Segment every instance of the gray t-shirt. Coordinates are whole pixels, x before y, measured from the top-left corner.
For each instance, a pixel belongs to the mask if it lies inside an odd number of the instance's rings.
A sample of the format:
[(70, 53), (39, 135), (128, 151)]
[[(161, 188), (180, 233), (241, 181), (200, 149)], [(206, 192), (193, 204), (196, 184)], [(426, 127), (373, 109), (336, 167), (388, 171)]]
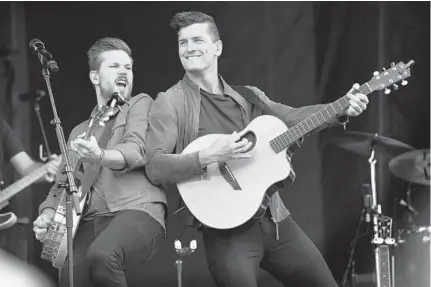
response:
[(212, 94), (201, 89), (201, 108), (199, 120), (199, 126), (198, 137), (209, 134), (231, 134), (235, 131), (239, 132), (245, 128), (242, 118), (241, 110), (239, 104), (234, 99), (227, 95)]

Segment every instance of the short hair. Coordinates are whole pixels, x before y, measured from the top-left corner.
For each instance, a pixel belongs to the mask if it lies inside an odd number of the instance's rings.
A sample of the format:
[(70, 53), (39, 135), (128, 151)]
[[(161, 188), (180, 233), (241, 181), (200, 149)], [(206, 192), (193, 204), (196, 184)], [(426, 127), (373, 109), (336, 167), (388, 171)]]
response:
[(170, 26), (177, 34), (181, 28), (187, 27), (193, 24), (202, 23), (208, 23), (210, 32), (213, 36), (213, 41), (220, 40), (220, 36), (219, 31), (213, 17), (201, 12), (191, 11), (186, 12), (180, 12), (175, 14), (170, 23)]
[(127, 53), (127, 55), (131, 58), (133, 63), (131, 48), (122, 40), (117, 38), (104, 37), (98, 40), (91, 46), (87, 53), (88, 59), (88, 63), (90, 71), (97, 70), (100, 66), (102, 59), (100, 59), (100, 55), (104, 52), (108, 51), (121, 50)]

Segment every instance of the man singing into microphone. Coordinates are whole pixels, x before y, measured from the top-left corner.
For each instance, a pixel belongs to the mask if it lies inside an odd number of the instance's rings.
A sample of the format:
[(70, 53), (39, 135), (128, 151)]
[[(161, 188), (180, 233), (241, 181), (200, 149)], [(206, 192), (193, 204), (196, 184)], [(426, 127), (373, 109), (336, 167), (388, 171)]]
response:
[[(88, 124), (87, 120), (73, 129), (69, 138), (68, 148), (87, 165), (101, 165), (98, 175), (92, 185), (87, 202), (84, 208), (81, 222), (74, 239), (74, 279), (76, 287), (102, 286), (107, 287), (123, 287), (135, 284), (129, 280), (131, 267), (135, 270), (142, 270), (142, 265), (150, 260), (158, 249), (164, 237), (166, 200), (165, 194), (157, 187), (149, 183), (143, 171), (145, 160), (145, 142), (147, 127), (147, 116), (153, 101), (147, 94), (139, 94), (132, 98), (133, 74), (132, 70), (133, 62), (130, 49), (126, 43), (117, 38), (103, 38), (95, 42), (88, 52), (88, 59), (90, 71), (89, 76), (96, 92), (97, 104), (92, 113), (91, 117), (117, 92), (125, 101), (120, 110), (106, 123), (107, 128), (110, 122), (114, 120), (105, 149), (99, 140), (103, 131), (103, 127), (96, 130), (95, 135), (87, 141), (82, 138)], [(53, 218), (58, 193), (62, 191), (54, 187), (39, 208), (40, 215), (34, 223), (34, 230), (36, 238), (41, 241), (46, 240), (47, 227)], [(60, 286), (67, 286), (68, 278), (67, 258), (61, 273)], [(64, 180), (64, 175), (60, 175), (58, 180)]]

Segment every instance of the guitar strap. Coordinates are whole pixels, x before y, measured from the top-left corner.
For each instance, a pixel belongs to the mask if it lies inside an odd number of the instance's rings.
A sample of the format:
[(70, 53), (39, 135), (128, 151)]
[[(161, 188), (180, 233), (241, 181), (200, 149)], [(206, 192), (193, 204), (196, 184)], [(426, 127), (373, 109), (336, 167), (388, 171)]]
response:
[(244, 86), (231, 86), (236, 92), (242, 96), (248, 101), (258, 107), (266, 114), (275, 116), (275, 114), (273, 110), (267, 106), (265, 102), (259, 97), (250, 89)]
[[(99, 173), (101, 166), (100, 164), (87, 164), (84, 175), (81, 182), (81, 187), (82, 193), (81, 198), (84, 198), (89, 191), (92, 185), (96, 179)], [(98, 140), (98, 144), (100, 148), (105, 149), (108, 143), (116, 117), (111, 117), (104, 126), (102, 134)]]
[[(258, 96), (250, 89), (244, 86), (231, 86), (234, 90), (252, 104), (261, 109), (263, 113), (269, 115), (276, 116), (273, 110)], [(280, 189), (284, 187), (282, 183), (276, 183), (268, 188), (262, 203), (258, 211), (253, 218), (259, 218), (264, 215), (268, 207), (269, 201), (271, 196)]]

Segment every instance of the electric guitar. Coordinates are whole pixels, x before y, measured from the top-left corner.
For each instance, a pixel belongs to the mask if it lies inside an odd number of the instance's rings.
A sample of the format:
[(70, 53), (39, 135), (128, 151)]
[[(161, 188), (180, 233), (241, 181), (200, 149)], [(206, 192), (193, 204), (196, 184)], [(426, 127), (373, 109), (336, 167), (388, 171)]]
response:
[[(50, 261), (55, 268), (62, 268), (68, 253), (67, 244), (66, 211), (66, 191), (63, 187), (63, 191), (60, 193), (53, 220), (49, 227), (43, 243), (41, 258)], [(70, 152), (70, 157), (71, 167), (78, 186), (79, 205), (81, 210), (83, 210), (92, 182), (89, 183), (86, 177), (89, 173), (93, 173), (93, 176), (97, 174), (99, 170), (99, 165), (94, 164), (88, 166), (86, 171), (83, 170), (82, 163), (78, 158), (74, 152)], [(117, 100), (114, 96), (110, 101), (99, 110), (90, 121), (86, 132), (83, 139), (88, 141), (94, 135), (95, 131), (98, 126), (104, 126), (117, 107)], [(73, 223), (72, 232), (74, 237), (80, 222), (82, 214), (78, 215), (73, 211)], [(64, 183), (58, 186), (64, 186)]]
[[(303, 137), (349, 107), (348, 97), (345, 95), (289, 129), (281, 120), (273, 116), (265, 115), (256, 118), (241, 132), (252, 144), (251, 151), (253, 155), (250, 159), (229, 160), (223, 163), (208, 164), (206, 173), (191, 178), (177, 184), (180, 195), (190, 212), (204, 225), (218, 229), (229, 229), (242, 225), (254, 216), (259, 208), (269, 187), (277, 183), (283, 182), (293, 174), (290, 161), (292, 154), (290, 147), (294, 145)], [(410, 77), (410, 66), (415, 62), (411, 61), (407, 64), (401, 62), (373, 77), (359, 88), (359, 92), (366, 95), (378, 90), (391, 91), (386, 88), (392, 86), (397, 89), (396, 83), (402, 81), (402, 85), (407, 84), (406, 78)], [(184, 149), (183, 154), (193, 153), (207, 148), (219, 138), (219, 134), (210, 134), (198, 138), (193, 141)]]
[[(0, 211), (9, 204), (9, 200), (14, 196), (26, 188), (31, 185), (44, 176), (48, 173), (48, 167), (49, 163), (46, 163), (29, 174), (23, 177), (3, 190), (0, 190)], [(14, 225), (17, 219), (15, 215), (11, 211), (3, 214), (0, 213), (0, 231)], [(61, 156), (51, 160), (57, 162), (61, 162), (62, 158)]]

